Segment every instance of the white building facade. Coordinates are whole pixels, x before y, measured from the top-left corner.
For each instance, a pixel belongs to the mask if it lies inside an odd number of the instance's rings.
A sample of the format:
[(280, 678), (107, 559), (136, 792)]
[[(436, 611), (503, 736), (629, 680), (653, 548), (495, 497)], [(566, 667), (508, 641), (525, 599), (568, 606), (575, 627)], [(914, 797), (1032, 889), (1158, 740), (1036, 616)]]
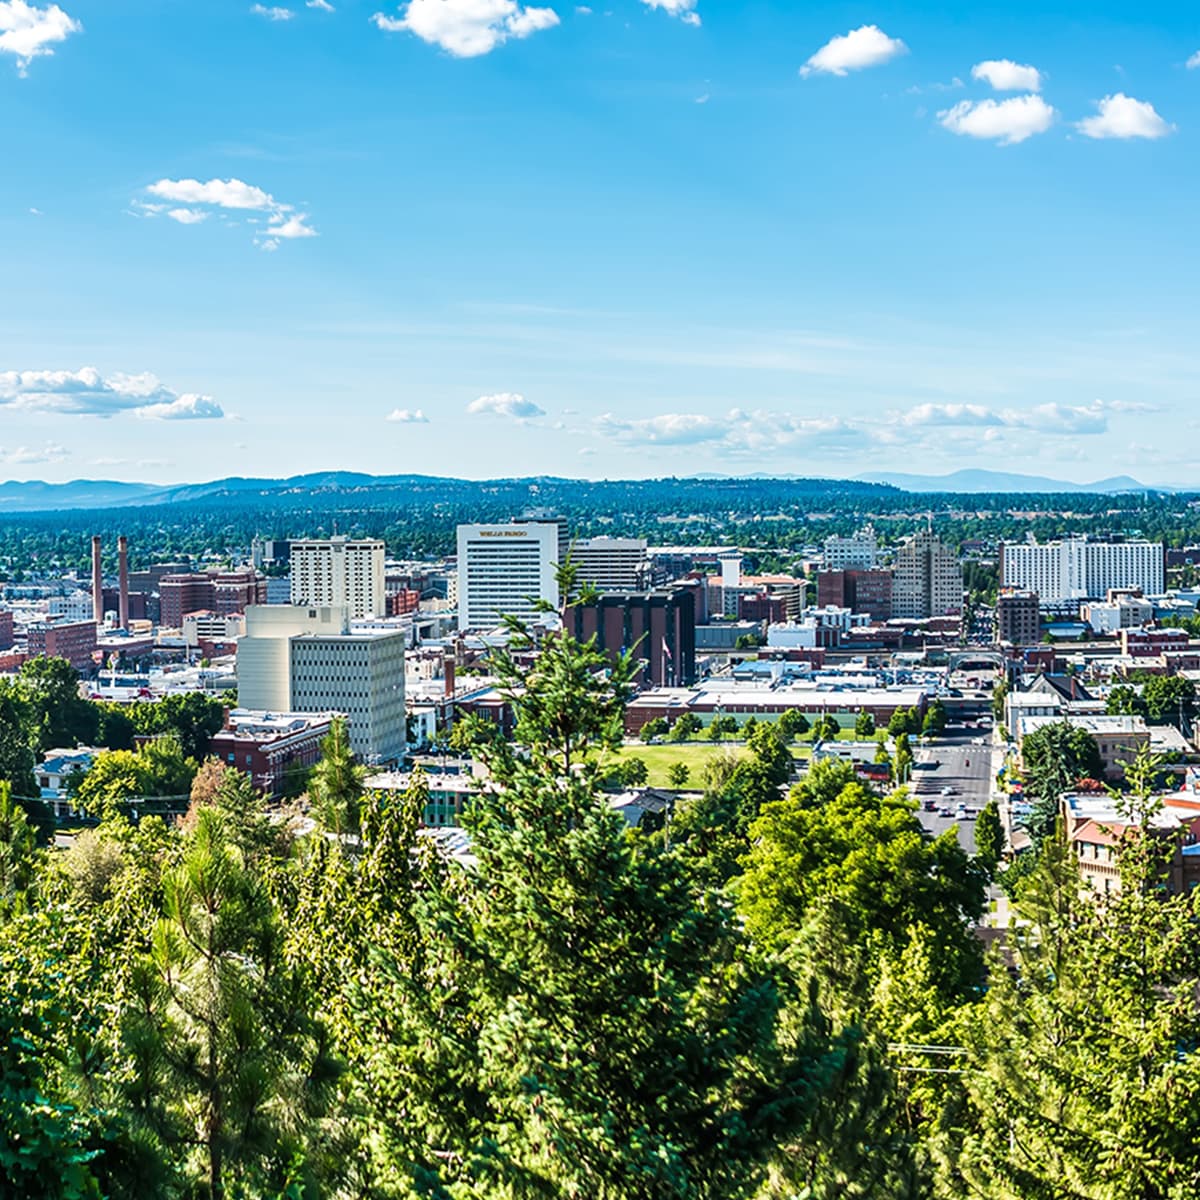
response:
[(325, 713), (338, 711), (347, 717), (350, 746), (361, 761), (372, 763), (391, 762), (402, 757), (406, 749), (405, 674), (406, 633), (388, 628), (352, 628), (346, 607), (251, 606), (246, 610), (247, 630), (238, 647), (238, 701), (241, 708), (259, 712)]
[(1043, 603), (1105, 598), (1110, 590), (1136, 588), (1148, 595), (1160, 595), (1165, 589), (1165, 558), (1163, 545), (1142, 540), (1113, 543), (1090, 542), (1079, 538), (1041, 544), (1013, 544), (1003, 546), (1002, 581), (1005, 586), (1035, 591)]
[(460, 630), (494, 628), (505, 614), (528, 620), (534, 616), (536, 601), (543, 600), (557, 608), (560, 602), (556, 570), (559, 559), (559, 526), (554, 523), (525, 522), (508, 524), (465, 524), (457, 527), (458, 601)]
[(823, 565), (826, 570), (870, 570), (876, 567), (878, 560), (878, 549), (876, 536), (872, 526), (868, 525), (850, 536), (831, 536), (825, 539), (823, 547)]
[(352, 619), (386, 615), (384, 572), (384, 544), (382, 540), (334, 537), (329, 539), (292, 542), (290, 552), (290, 600), (293, 605), (311, 607), (346, 606)]

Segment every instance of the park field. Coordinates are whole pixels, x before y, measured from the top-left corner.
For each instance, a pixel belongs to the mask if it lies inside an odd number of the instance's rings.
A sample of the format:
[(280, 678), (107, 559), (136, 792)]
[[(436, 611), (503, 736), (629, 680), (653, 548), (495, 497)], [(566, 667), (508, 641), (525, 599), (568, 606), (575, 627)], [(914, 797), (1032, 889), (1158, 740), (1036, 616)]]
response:
[[(743, 757), (746, 753), (745, 746), (737, 743), (725, 743), (715, 744), (709, 741), (688, 741), (677, 743), (658, 743), (654, 744), (626, 743), (618, 759), (638, 758), (645, 762), (649, 773), (648, 785), (652, 787), (669, 787), (668, 772), (674, 763), (683, 763), (690, 769), (686, 788), (702, 788), (705, 767), (713, 759), (728, 755)], [(792, 745), (791, 750), (794, 758), (808, 758), (808, 746)]]

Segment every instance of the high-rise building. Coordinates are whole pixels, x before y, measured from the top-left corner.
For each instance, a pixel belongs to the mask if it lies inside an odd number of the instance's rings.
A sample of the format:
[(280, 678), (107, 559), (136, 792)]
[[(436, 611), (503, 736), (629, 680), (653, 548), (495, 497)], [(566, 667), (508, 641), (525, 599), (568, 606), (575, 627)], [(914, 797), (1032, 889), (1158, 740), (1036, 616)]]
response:
[(961, 565), (955, 552), (944, 544), (932, 531), (920, 531), (898, 550), (893, 574), (892, 613), (895, 618), (923, 619), (961, 613), (963, 600), (963, 581)]
[(384, 544), (382, 540), (335, 537), (329, 539), (292, 541), (290, 545), (291, 604), (308, 607), (346, 607), (352, 619), (383, 616), (386, 612), (384, 573)]
[(528, 620), (535, 615), (535, 602), (542, 599), (557, 608), (560, 600), (556, 569), (559, 560), (559, 527), (558, 523), (525, 521), (506, 524), (464, 524), (457, 527), (459, 629), (487, 629), (496, 626), (505, 614)]
[(576, 540), (570, 551), (570, 560), (576, 568), (576, 580), (579, 585), (590, 585), (600, 591), (635, 591), (645, 586), (649, 568), (646, 539), (602, 536)]
[(623, 651), (631, 651), (639, 666), (633, 681), (641, 686), (687, 687), (695, 683), (695, 588), (677, 588), (643, 593), (604, 593), (590, 602), (568, 606), (565, 616), (565, 626), (577, 639), (586, 640), (595, 635), (597, 648), (615, 658)]
[(1161, 595), (1164, 589), (1165, 558), (1163, 545), (1139, 539), (1117, 543), (1091, 542), (1079, 537), (1047, 543), (1007, 544), (1003, 547), (1001, 582), (1004, 587), (1035, 591), (1044, 605), (1067, 601), (1104, 598), (1110, 589), (1139, 588), (1147, 595)]
[(1014, 646), (1036, 645), (1041, 639), (1040, 618), (1040, 601), (1037, 593), (1025, 590), (1005, 590), (998, 595), (995, 612), (996, 637), (998, 642), (1006, 642)]
[(830, 570), (819, 572), (817, 580), (817, 607), (845, 607), (856, 613), (865, 613), (877, 622), (885, 622), (893, 616), (893, 577), (891, 572), (884, 570)]
[(877, 540), (873, 527), (869, 524), (849, 536), (830, 536), (824, 540), (823, 566), (827, 570), (873, 570), (877, 564), (878, 558)]
[(246, 635), (239, 641), (237, 658), (239, 706), (253, 711), (308, 713), (340, 712), (347, 717), (350, 747), (363, 762), (385, 762), (401, 758), (405, 750), (405, 633), (387, 627), (354, 629), (345, 607), (260, 606), (246, 610)]

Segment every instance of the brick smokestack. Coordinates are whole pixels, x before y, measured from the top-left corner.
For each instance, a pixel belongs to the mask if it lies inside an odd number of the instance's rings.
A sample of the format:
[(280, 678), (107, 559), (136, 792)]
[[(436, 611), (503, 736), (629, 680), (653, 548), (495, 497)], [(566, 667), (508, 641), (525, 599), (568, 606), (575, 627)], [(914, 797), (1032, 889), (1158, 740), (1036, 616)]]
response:
[(104, 617), (103, 579), (101, 562), (102, 548), (101, 537), (96, 535), (92, 537), (92, 584), (94, 619), (97, 624), (102, 624)]
[(118, 540), (119, 574), (119, 624), (121, 629), (125, 630), (129, 628), (128, 558), (127, 545), (127, 539), (125, 535), (121, 535)]
[(444, 697), (453, 697), (456, 685), (456, 666), (454, 658), (450, 656), (446, 656), (443, 663), (444, 683)]

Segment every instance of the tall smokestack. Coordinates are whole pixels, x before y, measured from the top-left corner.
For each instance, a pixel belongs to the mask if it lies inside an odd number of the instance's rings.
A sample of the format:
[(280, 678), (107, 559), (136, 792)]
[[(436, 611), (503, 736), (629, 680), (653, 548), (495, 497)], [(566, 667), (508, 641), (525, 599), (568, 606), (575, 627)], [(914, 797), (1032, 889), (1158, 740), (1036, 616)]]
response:
[(94, 619), (97, 624), (102, 624), (104, 617), (103, 579), (101, 563), (102, 547), (101, 537), (97, 535), (92, 537), (92, 584)]
[(127, 539), (125, 535), (121, 535), (118, 540), (119, 574), (119, 627), (126, 631), (129, 627), (128, 558), (127, 549)]

